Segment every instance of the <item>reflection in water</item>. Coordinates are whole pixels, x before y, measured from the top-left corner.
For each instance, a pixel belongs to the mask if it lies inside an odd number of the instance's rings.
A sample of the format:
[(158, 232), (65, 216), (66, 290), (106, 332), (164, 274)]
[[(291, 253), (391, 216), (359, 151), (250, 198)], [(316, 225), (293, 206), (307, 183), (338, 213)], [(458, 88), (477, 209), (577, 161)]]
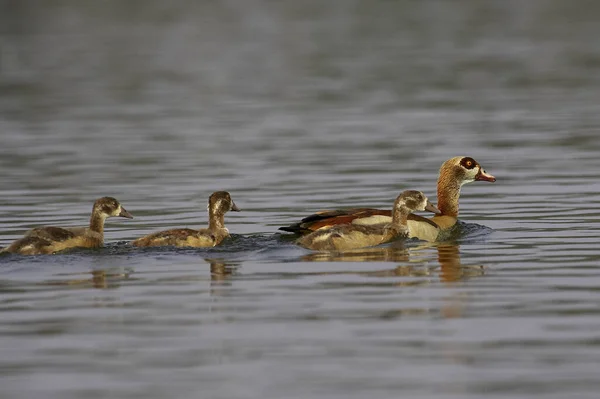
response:
[[(391, 286), (398, 287), (431, 285), (437, 266), (431, 267), (432, 259), (431, 250), (437, 251), (437, 260), (439, 264), (439, 279), (445, 283), (454, 283), (484, 274), (484, 267), (478, 266), (462, 265), (460, 255), (460, 245), (456, 243), (427, 243), (414, 247), (405, 247), (404, 241), (397, 241), (391, 246), (370, 248), (341, 252), (326, 252), (312, 253), (301, 258), (303, 261), (316, 262), (338, 262), (389, 261), (402, 263), (390, 269), (359, 271), (328, 271), (307, 273), (315, 275), (337, 275), (344, 274), (383, 278), (408, 277), (417, 277), (409, 279), (395, 279), (391, 281)], [(439, 308), (439, 315), (444, 318), (454, 318), (461, 317), (469, 301), (469, 296), (463, 293), (455, 293), (443, 298)], [(431, 312), (430, 304), (424, 307), (412, 307), (408, 309), (404, 307), (385, 311), (384, 318), (393, 318), (418, 314), (427, 314)]]
[(81, 273), (75, 273), (59, 274), (59, 276), (68, 276), (68, 279), (55, 279), (41, 282), (40, 285), (61, 286), (76, 286), (79, 288), (112, 289), (120, 287), (122, 281), (131, 279), (130, 275), (131, 271), (127, 270), (123, 271), (114, 271), (110, 269), (99, 269), (90, 271), (91, 277), (80, 278), (75, 278), (70, 276), (81, 276)]
[(409, 250), (402, 245), (394, 245), (396, 246), (382, 247), (376, 247), (356, 249), (340, 252), (317, 252), (311, 253), (302, 257), (300, 260), (314, 262), (363, 262), (376, 261), (405, 262), (409, 260)]
[(376, 277), (395, 276), (422, 276), (431, 275), (430, 268), (425, 266), (428, 260), (427, 251), (434, 247), (437, 251), (437, 259), (440, 265), (439, 279), (444, 282), (454, 282), (485, 274), (483, 266), (466, 266), (461, 264), (460, 255), (460, 245), (456, 243), (428, 243), (415, 247), (405, 247), (404, 242), (400, 241), (390, 246), (369, 248), (340, 252), (317, 252), (303, 256), (300, 260), (312, 262), (371, 262), (375, 261), (412, 263), (400, 265), (395, 268), (375, 271), (355, 272), (320, 272), (316, 274), (326, 274), (355, 273)]
[(482, 276), (484, 273), (484, 268), (482, 265), (476, 266), (466, 265), (462, 265), (460, 258), (460, 246), (457, 244), (450, 244), (446, 243), (437, 245), (436, 246), (438, 253), (438, 261), (440, 265), (440, 277), (441, 281), (448, 282), (463, 280), (473, 277)]
[(205, 261), (209, 263), (210, 265), (211, 281), (215, 282), (227, 280), (230, 276), (235, 275), (241, 263), (241, 262), (226, 260), (222, 258), (205, 258)]
[(226, 260), (222, 258), (205, 258), (204, 260), (210, 264), (210, 293), (211, 297), (215, 297), (226, 296), (230, 291), (232, 283), (230, 278), (236, 275), (237, 271), (241, 264), (241, 262)]
[[(132, 278), (133, 269), (109, 268), (104, 269), (96, 269), (86, 273), (63, 273), (55, 274), (59, 278), (44, 281), (37, 283), (38, 285), (51, 286), (73, 286), (79, 288), (112, 289), (119, 288), (124, 280), (130, 281), (139, 280), (139, 278)], [(211, 287), (221, 285), (230, 285), (229, 278), (235, 275), (239, 267), (241, 262), (233, 261), (217, 258), (208, 258), (204, 259), (210, 264), (210, 273)], [(195, 278), (188, 276), (179, 276), (175, 277), (161, 278), (160, 281), (188, 281)]]

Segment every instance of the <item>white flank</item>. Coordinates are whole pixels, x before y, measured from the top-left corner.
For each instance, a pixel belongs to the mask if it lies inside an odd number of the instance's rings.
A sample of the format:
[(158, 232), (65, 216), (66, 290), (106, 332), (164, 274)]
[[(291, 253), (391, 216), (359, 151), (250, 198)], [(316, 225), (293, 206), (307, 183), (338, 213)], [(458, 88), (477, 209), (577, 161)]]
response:
[(387, 224), (391, 223), (392, 218), (388, 216), (378, 215), (374, 215), (374, 216), (363, 218), (354, 219), (351, 224), (360, 225), (372, 225)]

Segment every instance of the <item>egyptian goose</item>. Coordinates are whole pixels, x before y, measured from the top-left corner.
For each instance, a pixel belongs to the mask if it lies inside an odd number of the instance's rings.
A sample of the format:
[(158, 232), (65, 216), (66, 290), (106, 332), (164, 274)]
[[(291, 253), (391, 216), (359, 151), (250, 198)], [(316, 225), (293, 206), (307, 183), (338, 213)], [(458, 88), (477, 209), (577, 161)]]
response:
[(57, 227), (51, 226), (35, 228), (27, 232), (23, 238), (17, 240), (7, 247), (1, 250), (0, 253), (11, 253), (27, 255), (50, 254), (72, 248), (96, 248), (104, 246), (104, 226), (105, 220), (109, 217), (118, 217), (134, 218), (115, 198), (109, 197), (102, 197), (95, 201), (91, 215), (89, 227)]
[(194, 247), (213, 247), (220, 244), (225, 238), (229, 236), (229, 231), (224, 225), (224, 216), (227, 211), (241, 211), (233, 201), (229, 193), (224, 191), (219, 191), (213, 193), (209, 198), (208, 204), (209, 224), (208, 228), (197, 230), (186, 228), (172, 229), (151, 234), (135, 240), (131, 244), (138, 247), (161, 246)]
[[(445, 161), (440, 168), (437, 189), (438, 208), (442, 212), (431, 219), (412, 214), (408, 216), (409, 236), (428, 241), (435, 241), (441, 232), (449, 229), (455, 225), (458, 219), (460, 189), (462, 185), (475, 181), (495, 182), (496, 178), (485, 171), (477, 161), (470, 157), (458, 156)], [(278, 228), (281, 230), (303, 235), (321, 228), (350, 223), (363, 225), (382, 224), (390, 223), (391, 217), (391, 211), (366, 208), (354, 208), (356, 209), (321, 211), (309, 216), (294, 224)]]

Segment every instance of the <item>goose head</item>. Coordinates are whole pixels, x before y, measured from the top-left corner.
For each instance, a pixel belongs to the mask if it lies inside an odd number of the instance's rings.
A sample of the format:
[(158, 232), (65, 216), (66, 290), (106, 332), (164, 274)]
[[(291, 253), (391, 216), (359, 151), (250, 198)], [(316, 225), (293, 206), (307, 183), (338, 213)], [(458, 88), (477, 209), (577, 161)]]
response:
[(394, 210), (404, 211), (408, 213), (416, 211), (428, 211), (437, 214), (441, 213), (439, 209), (433, 205), (423, 193), (419, 191), (415, 190), (406, 190), (399, 195), (396, 199), (394, 205)]
[(476, 181), (496, 182), (496, 178), (492, 175), (486, 172), (476, 160), (467, 156), (458, 156), (445, 161), (440, 168), (440, 180), (445, 181), (451, 181), (456, 182), (459, 186)]
[(208, 209), (211, 214), (219, 214), (223, 215), (229, 211), (241, 211), (234, 202), (231, 197), (229, 193), (225, 191), (217, 191), (212, 194), (209, 198), (208, 205)]
[(103, 219), (110, 217), (117, 217), (134, 218), (115, 198), (111, 197), (103, 197), (96, 200), (94, 204), (92, 214), (100, 215)]

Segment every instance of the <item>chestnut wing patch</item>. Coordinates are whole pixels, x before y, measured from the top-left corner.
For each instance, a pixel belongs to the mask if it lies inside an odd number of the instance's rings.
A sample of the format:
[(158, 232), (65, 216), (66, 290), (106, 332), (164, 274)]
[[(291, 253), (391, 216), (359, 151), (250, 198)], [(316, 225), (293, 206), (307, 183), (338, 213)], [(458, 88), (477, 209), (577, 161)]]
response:
[(355, 209), (341, 210), (335, 210), (321, 211), (304, 218), (298, 223), (287, 226), (278, 228), (281, 230), (301, 234), (306, 234), (324, 227), (350, 223), (355, 219), (368, 217), (378, 215), (391, 217), (391, 210), (383, 210), (368, 208), (353, 208)]

